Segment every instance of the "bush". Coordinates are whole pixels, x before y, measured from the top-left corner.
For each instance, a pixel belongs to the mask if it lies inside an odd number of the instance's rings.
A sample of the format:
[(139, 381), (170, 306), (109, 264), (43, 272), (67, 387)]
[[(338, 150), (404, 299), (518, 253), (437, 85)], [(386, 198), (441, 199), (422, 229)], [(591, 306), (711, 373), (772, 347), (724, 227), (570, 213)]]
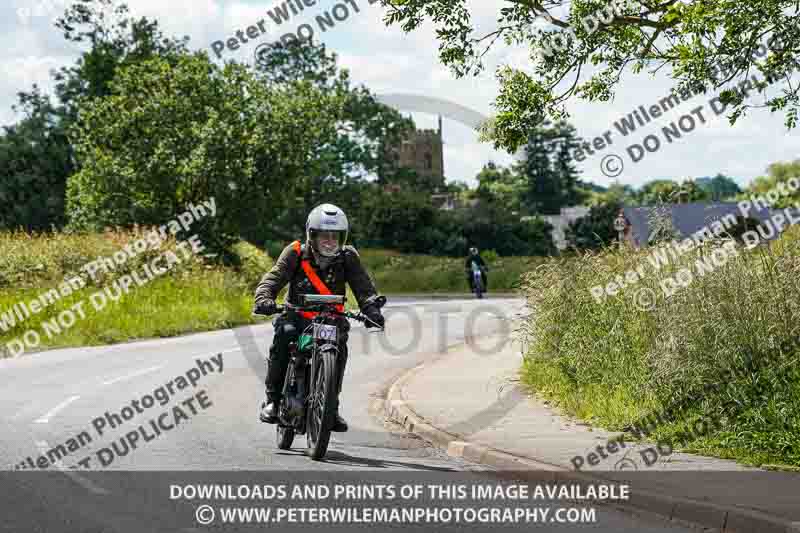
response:
[(488, 264), (495, 262), (499, 259), (499, 256), (495, 250), (485, 250), (480, 252), (481, 258)]
[(288, 242), (284, 243), (285, 242), (273, 241), (271, 240), (264, 243), (264, 248), (268, 255), (274, 260), (278, 258), (284, 249), (289, 243)]

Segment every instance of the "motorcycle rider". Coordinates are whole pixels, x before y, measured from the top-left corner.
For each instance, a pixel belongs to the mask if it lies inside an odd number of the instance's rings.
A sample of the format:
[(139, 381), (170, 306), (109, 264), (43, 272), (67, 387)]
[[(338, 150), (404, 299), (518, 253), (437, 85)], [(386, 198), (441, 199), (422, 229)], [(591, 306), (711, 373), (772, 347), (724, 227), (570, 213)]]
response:
[[(299, 294), (329, 294), (346, 295), (345, 283), (349, 285), (363, 314), (368, 318), (367, 327), (384, 327), (384, 318), (375, 302), (379, 296), (372, 280), (362, 265), (359, 255), (354, 247), (347, 244), (349, 225), (346, 214), (333, 204), (323, 204), (311, 210), (306, 222), (306, 242), (295, 241), (284, 249), (272, 269), (263, 276), (255, 291), (255, 312), (259, 314), (274, 314), (276, 310), (275, 300), (284, 286), (289, 285), (286, 302), (296, 305), (300, 305)], [(285, 376), (289, 362), (289, 344), (296, 341), (316, 313), (288, 311), (274, 319), (274, 339), (268, 357), (265, 400), (261, 404), (260, 421), (276, 424)], [(350, 327), (347, 319), (341, 317), (337, 374), (338, 378), (337, 390), (340, 394), (347, 360), (347, 333)], [(338, 393), (335, 403), (335, 421), (332, 431), (344, 432), (349, 428), (339, 413)]]
[(465, 262), (465, 271), (470, 287), (471, 292), (475, 290), (472, 272), (472, 266), (473, 262), (476, 262), (481, 271), (484, 292), (487, 288), (487, 274), (488, 268), (480, 255), (476, 247), (469, 247), (469, 254)]

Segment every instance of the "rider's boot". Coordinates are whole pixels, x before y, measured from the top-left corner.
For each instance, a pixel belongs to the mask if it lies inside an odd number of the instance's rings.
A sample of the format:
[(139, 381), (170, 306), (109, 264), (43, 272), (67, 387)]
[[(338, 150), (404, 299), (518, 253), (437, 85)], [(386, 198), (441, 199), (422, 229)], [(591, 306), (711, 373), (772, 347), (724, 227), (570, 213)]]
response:
[(332, 432), (348, 432), (348, 426), (346, 420), (340, 415), (338, 409), (338, 405), (335, 414), (335, 419), (334, 424), (331, 429)]
[(280, 390), (280, 386), (282, 375), (280, 361), (274, 358), (270, 358), (267, 362), (267, 372), (265, 397), (261, 404), (259, 417), (261, 421), (265, 423), (274, 424), (278, 422), (278, 414), (281, 397)]
[(261, 421), (265, 423), (274, 424), (278, 422), (278, 410), (280, 403), (280, 398), (276, 396), (267, 395), (262, 402), (259, 417)]
[(336, 432), (345, 432), (349, 429), (346, 420), (340, 415), (339, 410), (340, 401), (339, 400), (342, 388), (344, 374), (348, 356), (346, 351), (342, 355), (340, 352), (340, 359), (341, 361), (338, 375), (337, 394), (335, 404), (334, 422), (331, 431)]

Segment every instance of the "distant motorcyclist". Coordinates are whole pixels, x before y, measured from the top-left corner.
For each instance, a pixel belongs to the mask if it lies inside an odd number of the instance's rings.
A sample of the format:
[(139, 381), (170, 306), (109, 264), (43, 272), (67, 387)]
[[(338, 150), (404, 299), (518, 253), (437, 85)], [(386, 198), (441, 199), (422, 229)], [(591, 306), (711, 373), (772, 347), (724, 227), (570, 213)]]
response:
[(484, 291), (487, 289), (487, 276), (488, 268), (480, 255), (476, 247), (471, 247), (469, 250), (469, 254), (465, 262), (465, 273), (469, 283), (471, 291), (475, 291), (473, 275), (473, 263), (477, 264), (481, 271), (482, 280)]
[[(263, 276), (255, 292), (255, 312), (262, 314), (275, 314), (275, 300), (284, 286), (289, 285), (286, 301), (300, 306), (299, 294), (324, 294), (327, 288), (331, 294), (346, 295), (346, 284), (350, 286), (362, 312), (368, 318), (367, 327), (384, 327), (384, 318), (375, 302), (378, 296), (374, 283), (364, 268), (355, 247), (347, 245), (349, 226), (345, 212), (331, 204), (322, 204), (312, 210), (307, 219), (305, 244), (296, 241), (285, 248), (271, 270)], [(289, 360), (289, 344), (296, 341), (316, 313), (287, 311), (274, 320), (274, 336), (268, 359), (265, 398), (261, 405), (260, 420), (267, 423), (277, 423), (282, 391)], [(340, 394), (347, 358), (347, 338), (350, 324), (343, 318), (340, 325), (337, 390)], [(331, 431), (348, 431), (347, 423), (339, 413), (338, 393), (335, 403), (335, 423)]]

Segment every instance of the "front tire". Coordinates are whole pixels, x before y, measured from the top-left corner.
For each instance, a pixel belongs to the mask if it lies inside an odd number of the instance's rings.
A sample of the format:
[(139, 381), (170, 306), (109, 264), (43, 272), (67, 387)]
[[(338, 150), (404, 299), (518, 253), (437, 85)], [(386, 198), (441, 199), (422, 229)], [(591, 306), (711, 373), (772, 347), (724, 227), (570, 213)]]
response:
[(336, 351), (327, 351), (320, 356), (316, 375), (313, 380), (313, 399), (308, 408), (307, 425), (307, 442), (310, 455), (313, 460), (320, 460), (325, 456), (329, 442), (334, 419), (334, 409), (337, 392), (336, 367)]

